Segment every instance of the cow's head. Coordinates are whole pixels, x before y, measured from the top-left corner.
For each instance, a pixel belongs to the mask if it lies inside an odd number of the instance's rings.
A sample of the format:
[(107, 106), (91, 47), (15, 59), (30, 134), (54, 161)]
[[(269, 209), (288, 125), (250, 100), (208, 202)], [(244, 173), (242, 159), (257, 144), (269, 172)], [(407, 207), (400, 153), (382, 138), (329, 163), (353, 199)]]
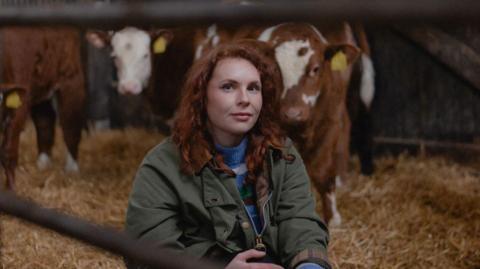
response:
[(281, 69), (284, 85), (284, 87), (281, 93), (280, 117), (285, 124), (301, 125), (305, 123), (310, 119), (313, 108), (319, 105), (319, 100), (327, 95), (327, 91), (335, 90), (332, 85), (341, 82), (333, 81), (335, 77), (343, 77), (340, 75), (335, 75), (334, 72), (343, 72), (356, 58), (359, 53), (359, 49), (349, 44), (330, 44), (318, 30), (312, 26), (308, 24), (289, 23), (276, 26), (267, 29), (260, 35), (259, 40), (265, 41), (272, 45), (275, 51), (275, 57)]
[(140, 93), (147, 85), (151, 74), (152, 64), (152, 53), (163, 53), (167, 45), (173, 37), (171, 30), (160, 29), (149, 31), (142, 30), (132, 27), (127, 27), (119, 31), (114, 32), (94, 31), (88, 31), (86, 35), (88, 41), (97, 48), (103, 48), (110, 45), (112, 50), (111, 56), (113, 57), (117, 72), (117, 76), (119, 81), (117, 90), (121, 94), (131, 94), (135, 95)]

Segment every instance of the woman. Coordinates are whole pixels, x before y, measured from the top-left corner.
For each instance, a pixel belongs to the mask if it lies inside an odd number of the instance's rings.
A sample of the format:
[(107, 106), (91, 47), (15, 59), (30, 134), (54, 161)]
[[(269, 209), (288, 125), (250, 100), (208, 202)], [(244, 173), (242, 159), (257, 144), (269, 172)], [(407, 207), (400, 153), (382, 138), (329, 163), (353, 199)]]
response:
[(243, 41), (232, 44), (220, 45), (195, 63), (187, 75), (184, 90), (172, 135), (147, 154), (137, 174), (129, 201), (126, 220), (126, 230), (135, 237), (156, 242), (164, 246), (198, 257), (211, 258), (225, 264), (227, 268), (283, 268), (330, 268), (326, 255), (328, 240), (327, 228), (315, 212), (315, 203), (311, 193), (308, 176), (298, 152), (284, 136), (275, 122), (275, 117), (278, 92), (282, 89), (280, 72), (267, 46), (263, 43), (255, 41)]

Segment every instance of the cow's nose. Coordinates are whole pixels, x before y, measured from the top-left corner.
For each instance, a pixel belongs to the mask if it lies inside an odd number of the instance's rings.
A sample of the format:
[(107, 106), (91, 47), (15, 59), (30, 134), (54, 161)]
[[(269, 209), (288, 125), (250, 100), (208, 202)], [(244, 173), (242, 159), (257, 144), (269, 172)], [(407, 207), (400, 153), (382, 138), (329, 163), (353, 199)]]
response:
[(296, 119), (300, 117), (302, 113), (300, 109), (298, 108), (290, 108), (285, 112), (285, 116), (289, 119), (293, 119), (292, 120)]
[(122, 83), (121, 83), (119, 87), (119, 93), (122, 94), (130, 94), (135, 95), (140, 93), (142, 88), (141, 87), (140, 83), (131, 81), (126, 82)]

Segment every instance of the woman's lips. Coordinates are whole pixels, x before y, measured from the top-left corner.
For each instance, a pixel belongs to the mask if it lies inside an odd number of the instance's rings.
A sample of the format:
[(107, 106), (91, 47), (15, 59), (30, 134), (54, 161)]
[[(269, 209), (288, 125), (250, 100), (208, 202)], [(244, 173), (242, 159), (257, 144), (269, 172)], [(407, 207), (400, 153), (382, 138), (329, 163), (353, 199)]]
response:
[(250, 113), (233, 113), (231, 114), (234, 119), (238, 121), (248, 121), (252, 116), (252, 114)]

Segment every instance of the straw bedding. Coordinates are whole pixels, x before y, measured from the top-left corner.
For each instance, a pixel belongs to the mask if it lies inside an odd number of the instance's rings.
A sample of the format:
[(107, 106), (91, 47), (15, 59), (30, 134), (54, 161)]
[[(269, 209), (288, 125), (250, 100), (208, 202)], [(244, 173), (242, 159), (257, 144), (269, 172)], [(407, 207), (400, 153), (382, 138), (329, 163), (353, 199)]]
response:
[[(416, 157), (402, 155), (377, 157), (377, 171), (371, 178), (358, 175), (358, 162), (352, 157), (352, 168), (348, 180), (344, 186), (337, 190), (338, 205), (344, 221), (340, 227), (331, 229), (330, 258), (335, 268), (480, 268), (480, 160), (474, 160), (466, 164), (457, 163), (445, 157)], [(80, 161), (81, 173), (72, 175), (63, 172), (65, 148), (61, 139), (61, 132), (57, 130), (57, 140), (53, 155), (54, 165), (45, 171), (38, 171), (36, 167), (36, 146), (33, 128), (30, 123), (21, 137), (21, 155), (17, 172), (17, 192), (22, 196), (51, 208), (121, 230), (123, 225), (128, 195), (136, 168), (147, 151), (163, 139), (162, 135), (135, 129), (84, 134), (80, 149)], [(124, 268), (121, 258), (50, 231), (8, 216), (1, 215), (1, 241), (0, 256), (1, 268)]]

